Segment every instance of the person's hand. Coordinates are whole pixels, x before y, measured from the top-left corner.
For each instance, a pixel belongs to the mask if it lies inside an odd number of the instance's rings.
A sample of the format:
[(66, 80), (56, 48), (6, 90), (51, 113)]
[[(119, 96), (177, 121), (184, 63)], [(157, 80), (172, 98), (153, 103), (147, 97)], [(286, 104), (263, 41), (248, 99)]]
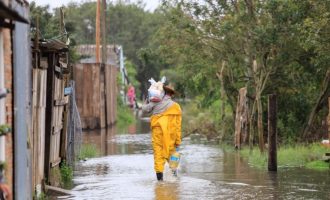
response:
[(149, 102), (148, 103), (148, 99), (147, 97), (144, 101), (144, 104), (148, 104)]
[(11, 200), (12, 198), (11, 193), (9, 188), (6, 184), (0, 183), (0, 194), (2, 194), (5, 198), (7, 200)]
[(179, 145), (176, 146), (176, 151), (178, 152), (180, 149)]

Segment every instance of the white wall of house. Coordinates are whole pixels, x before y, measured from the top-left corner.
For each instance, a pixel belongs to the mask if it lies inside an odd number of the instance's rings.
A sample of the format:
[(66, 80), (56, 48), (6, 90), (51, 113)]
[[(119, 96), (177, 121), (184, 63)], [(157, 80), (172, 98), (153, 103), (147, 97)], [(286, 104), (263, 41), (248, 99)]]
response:
[[(0, 30), (0, 88), (4, 88), (5, 86), (5, 82), (4, 77), (5, 79), (4, 61), (4, 52), (3, 47), (4, 49), (3, 35), (1, 29)], [(0, 100), (0, 125), (5, 124), (5, 116), (6, 112), (5, 107), (5, 98), (1, 99)], [(5, 159), (5, 137), (0, 137), (0, 161), (4, 161)]]

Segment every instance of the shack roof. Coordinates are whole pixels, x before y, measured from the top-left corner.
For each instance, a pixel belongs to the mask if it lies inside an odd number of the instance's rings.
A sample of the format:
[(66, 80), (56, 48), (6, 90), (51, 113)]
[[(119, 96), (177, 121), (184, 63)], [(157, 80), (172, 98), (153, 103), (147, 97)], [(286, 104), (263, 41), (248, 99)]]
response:
[[(96, 51), (96, 45), (78, 45), (76, 48), (75, 47), (76, 51), (82, 58), (80, 61), (80, 63), (96, 63), (95, 53)], [(106, 64), (115, 65), (115, 66), (118, 65), (119, 59), (119, 57), (117, 53), (118, 51), (118, 46), (112, 45), (107, 45), (106, 50), (107, 48), (107, 53), (106, 57), (107, 59)], [(100, 60), (102, 56), (102, 46), (100, 46)]]
[[(68, 45), (67, 45), (62, 41), (58, 39), (43, 39), (39, 40), (39, 48), (45, 51), (67, 51), (68, 49)], [(32, 38), (32, 47), (35, 48), (34, 38), (33, 40)]]

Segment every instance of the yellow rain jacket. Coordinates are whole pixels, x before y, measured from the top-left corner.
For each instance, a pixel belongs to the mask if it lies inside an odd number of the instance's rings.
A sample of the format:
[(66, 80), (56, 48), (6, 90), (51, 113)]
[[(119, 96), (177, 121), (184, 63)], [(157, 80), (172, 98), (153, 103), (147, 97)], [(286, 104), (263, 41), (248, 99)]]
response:
[(181, 145), (181, 122), (182, 118), (181, 113), (181, 109), (178, 103), (173, 103), (168, 109), (163, 112), (159, 114), (152, 115), (151, 118), (152, 142), (154, 153), (154, 165), (156, 173), (163, 172), (165, 163), (169, 158), (171, 154), (175, 151), (176, 146)]

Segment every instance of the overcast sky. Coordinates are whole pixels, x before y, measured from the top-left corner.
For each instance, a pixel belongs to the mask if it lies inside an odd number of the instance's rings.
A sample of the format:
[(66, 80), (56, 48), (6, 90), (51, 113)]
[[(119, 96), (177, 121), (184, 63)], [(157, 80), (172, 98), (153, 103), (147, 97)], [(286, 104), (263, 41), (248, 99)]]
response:
[[(51, 8), (58, 7), (62, 5), (65, 5), (69, 2), (81, 2), (84, 0), (34, 0), (37, 4), (38, 5), (45, 5), (49, 4)], [(155, 8), (159, 5), (159, 1), (161, 0), (143, 0), (146, 4), (146, 9), (151, 11), (155, 10)], [(131, 2), (135, 2), (138, 0), (131, 0)], [(33, 0), (27, 0), (30, 2)], [(117, 0), (112, 0), (112, 2), (115, 1)], [(109, 0), (106, 1), (109, 2)]]

